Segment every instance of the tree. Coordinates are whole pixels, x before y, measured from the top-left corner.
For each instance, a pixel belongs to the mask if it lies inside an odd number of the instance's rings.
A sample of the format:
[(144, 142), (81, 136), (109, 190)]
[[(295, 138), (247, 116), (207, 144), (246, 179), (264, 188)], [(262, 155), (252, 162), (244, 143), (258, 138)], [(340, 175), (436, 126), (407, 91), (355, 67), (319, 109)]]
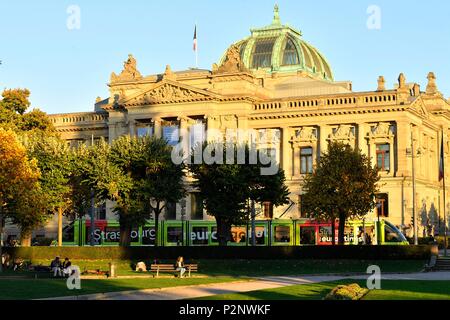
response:
[[(188, 168), (192, 173), (208, 214), (215, 217), (217, 224), (217, 229), (219, 245), (226, 246), (231, 237), (231, 226), (245, 224), (248, 220), (248, 199), (259, 202), (270, 201), (276, 206), (287, 203), (289, 193), (284, 183), (285, 179), (283, 170), (278, 168), (275, 175), (261, 175), (262, 162), (259, 150), (251, 150), (248, 145), (238, 145), (212, 143), (196, 146), (191, 155), (191, 163)], [(220, 155), (222, 159), (227, 159), (227, 150), (234, 150), (228, 152), (231, 161), (217, 161), (211, 164), (204, 162), (200, 164), (195, 162), (195, 155), (201, 153), (206, 147), (213, 151), (212, 156)], [(248, 163), (250, 152), (256, 152), (258, 161), (253, 164), (238, 164), (238, 150), (243, 150)]]
[[(17, 196), (35, 187), (40, 175), (35, 159), (30, 160), (24, 146), (18, 140), (16, 135), (10, 130), (5, 130), (0, 127), (0, 238), (3, 234), (2, 226), (6, 214), (8, 214), (14, 200)], [(0, 246), (0, 256), (1, 254), (1, 244)], [(1, 263), (0, 270), (1, 272)]]
[(12, 129), (17, 132), (23, 132), (37, 130), (44, 132), (48, 135), (56, 136), (57, 134), (53, 124), (47, 114), (37, 109), (32, 110), (31, 112), (25, 113), (29, 108), (31, 104), (29, 100), (30, 92), (28, 89), (9, 89), (3, 91), (1, 100), (0, 101), (0, 126)]
[(331, 221), (333, 226), (336, 219), (339, 219), (338, 236), (338, 244), (344, 245), (344, 238), (345, 224), (347, 219), (361, 218), (375, 208), (375, 198), (378, 191), (377, 184), (380, 178), (377, 169), (372, 167), (369, 158), (358, 150), (354, 150), (348, 145), (340, 143), (330, 143), (327, 153), (322, 156), (312, 175), (306, 177), (303, 187), (305, 193), (302, 197), (302, 209), (309, 213), (311, 217), (315, 218), (321, 221)]
[(145, 150), (144, 155), (140, 164), (141, 168), (145, 169), (145, 178), (142, 182), (141, 190), (143, 198), (146, 204), (149, 204), (151, 210), (154, 214), (155, 222), (155, 245), (158, 246), (159, 242), (158, 236), (159, 222), (160, 215), (167, 206), (168, 203), (176, 203), (184, 197), (185, 191), (183, 179), (184, 177), (184, 164), (174, 164), (171, 157), (172, 147), (168, 145), (166, 140), (154, 138), (146, 139), (147, 146)]
[[(62, 215), (69, 213), (73, 205), (72, 198), (72, 190), (70, 180), (72, 173), (72, 165), (71, 158), (72, 154), (68, 145), (62, 140), (56, 137), (48, 136), (45, 132), (39, 131), (28, 132), (23, 134), (23, 140), (29, 156), (37, 160), (37, 164), (41, 173), (39, 180), (42, 198), (46, 200), (47, 206), (47, 210), (38, 210), (32, 216), (40, 223), (51, 216), (49, 214), (58, 213), (59, 226), (62, 226)], [(43, 204), (38, 200), (38, 196), (34, 193), (32, 199), (36, 200), (36, 207), (39, 208)], [(59, 227), (58, 234), (58, 239), (59, 245), (61, 245), (62, 233), (61, 227)], [(43, 215), (39, 218), (39, 212)], [(24, 216), (20, 215), (22, 217), (26, 220)]]

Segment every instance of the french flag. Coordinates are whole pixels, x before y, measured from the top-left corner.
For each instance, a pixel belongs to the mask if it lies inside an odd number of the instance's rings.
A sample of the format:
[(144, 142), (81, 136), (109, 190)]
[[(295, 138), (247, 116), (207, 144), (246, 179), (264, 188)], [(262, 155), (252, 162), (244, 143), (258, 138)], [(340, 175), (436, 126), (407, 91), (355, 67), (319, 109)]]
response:
[(197, 28), (195, 24), (194, 36), (193, 41), (193, 50), (196, 51), (197, 51)]

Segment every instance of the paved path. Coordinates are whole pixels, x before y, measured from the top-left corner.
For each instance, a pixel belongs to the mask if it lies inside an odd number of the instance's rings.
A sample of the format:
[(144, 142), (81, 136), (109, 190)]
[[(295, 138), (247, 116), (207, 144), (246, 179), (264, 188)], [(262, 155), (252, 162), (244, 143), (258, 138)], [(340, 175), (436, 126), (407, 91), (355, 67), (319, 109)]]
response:
[[(83, 300), (171, 300), (190, 299), (221, 294), (239, 293), (260, 290), (290, 286), (333, 281), (345, 279), (367, 279), (368, 275), (350, 276), (310, 276), (266, 277), (258, 279), (254, 281), (223, 283), (158, 289), (151, 289), (143, 290), (90, 295), (73, 297), (54, 298), (50, 300), (74, 300), (78, 299)], [(438, 280), (450, 280), (450, 272), (431, 272), (429, 273), (397, 274), (391, 274), (383, 275), (381, 279), (388, 280), (419, 280), (423, 281)]]

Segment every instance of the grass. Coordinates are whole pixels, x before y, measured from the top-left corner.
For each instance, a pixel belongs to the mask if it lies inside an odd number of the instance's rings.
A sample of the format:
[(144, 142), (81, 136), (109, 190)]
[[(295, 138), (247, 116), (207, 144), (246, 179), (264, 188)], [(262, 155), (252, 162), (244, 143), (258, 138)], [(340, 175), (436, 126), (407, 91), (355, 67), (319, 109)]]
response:
[[(422, 270), (426, 262), (424, 261), (376, 261), (354, 260), (200, 260), (198, 261), (191, 261), (199, 263), (199, 271), (196, 275), (203, 276), (246, 277), (277, 276), (304, 275), (309, 274), (333, 274), (366, 273), (367, 267), (371, 265), (378, 265), (384, 273), (397, 272), (418, 272)], [(113, 262), (116, 266), (116, 271), (119, 276), (131, 276), (148, 275), (148, 273), (139, 273), (134, 271), (135, 265), (138, 261), (130, 261), (122, 260)], [(75, 260), (71, 263), (80, 267), (81, 271), (85, 269), (95, 269), (108, 270), (108, 264), (111, 260)], [(32, 260), (33, 264), (38, 264), (49, 265), (50, 261), (44, 260)], [(144, 261), (149, 269), (151, 261)], [(174, 261), (161, 261), (164, 263), (174, 263)]]
[(208, 278), (158, 278), (124, 279), (81, 280), (81, 285), (82, 289), (73, 291), (67, 289), (65, 279), (13, 279), (0, 279), (0, 287), (4, 289), (0, 291), (0, 300), (23, 300), (67, 296), (93, 294), (98, 293), (113, 292), (135, 290), (161, 288), (183, 286), (236, 281), (236, 278), (226, 277), (212, 277)]
[[(382, 283), (382, 290), (371, 290), (362, 300), (450, 300), (450, 281), (423, 281), (401, 280), (384, 280)], [(227, 294), (201, 298), (196, 300), (322, 300), (332, 289), (338, 285), (343, 284), (358, 283), (361, 287), (365, 286), (365, 282), (360, 280), (344, 280), (340, 281), (300, 285), (242, 293), (234, 294)]]
[[(367, 267), (374, 264), (379, 265), (383, 272), (416, 272), (421, 270), (426, 262), (422, 261), (368, 261), (346, 260), (234, 260), (199, 260), (199, 273), (194, 274), (193, 278), (183, 279), (173, 278), (173, 274), (167, 278), (147, 278), (151, 273), (138, 273), (133, 270), (136, 261), (122, 261), (115, 261), (117, 276), (135, 276), (135, 279), (90, 279), (82, 280), (82, 290), (74, 292), (67, 289), (64, 280), (50, 279), (48, 274), (38, 274), (38, 279), (35, 279), (35, 273), (23, 271), (19, 272), (8, 271), (0, 275), (0, 287), (9, 289), (0, 291), (0, 299), (31, 299), (121, 291), (170, 287), (184, 285), (193, 285), (244, 280), (254, 277), (271, 276), (290, 276), (312, 274), (333, 274), (366, 273)], [(79, 266), (81, 270), (88, 269), (95, 269), (108, 270), (108, 264), (111, 260), (72, 260), (73, 264)], [(326, 284), (319, 284), (310, 288), (302, 286), (299, 290), (311, 290), (307, 292), (299, 291), (299, 297), (309, 297), (313, 299), (321, 297), (324, 292), (332, 289)], [(49, 265), (50, 261), (44, 260), (32, 260), (33, 264)], [(278, 294), (284, 299), (290, 297), (289, 292), (284, 292), (284, 287)], [(149, 268), (151, 261), (144, 261)], [(173, 263), (173, 261), (161, 261), (165, 263)], [(267, 293), (263, 292), (262, 297), (266, 297)]]

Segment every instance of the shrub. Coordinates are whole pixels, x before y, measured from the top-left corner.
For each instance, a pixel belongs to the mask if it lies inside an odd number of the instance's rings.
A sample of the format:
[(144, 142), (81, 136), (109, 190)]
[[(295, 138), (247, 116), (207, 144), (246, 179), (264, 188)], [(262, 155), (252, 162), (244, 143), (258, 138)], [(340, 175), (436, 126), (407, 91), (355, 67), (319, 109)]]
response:
[(369, 290), (365, 288), (361, 288), (358, 284), (352, 284), (348, 285), (340, 285), (333, 289), (325, 298), (325, 300), (359, 300), (363, 298), (369, 291)]

